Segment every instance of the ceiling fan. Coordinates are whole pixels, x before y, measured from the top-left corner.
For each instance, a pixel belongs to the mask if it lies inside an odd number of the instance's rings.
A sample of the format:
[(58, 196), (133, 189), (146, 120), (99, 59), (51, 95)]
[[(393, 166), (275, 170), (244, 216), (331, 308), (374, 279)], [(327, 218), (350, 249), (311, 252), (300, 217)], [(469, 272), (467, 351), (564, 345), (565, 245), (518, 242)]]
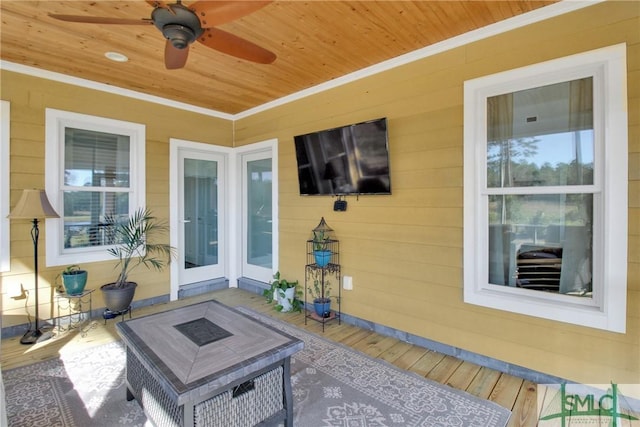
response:
[(197, 41), (208, 47), (232, 56), (262, 64), (271, 64), (276, 58), (275, 54), (249, 41), (214, 27), (221, 24), (233, 21), (251, 13), (267, 5), (270, 1), (197, 1), (188, 6), (183, 6), (181, 0), (170, 4), (164, 1), (156, 0), (146, 0), (154, 9), (150, 18), (134, 19), (88, 16), (49, 14), (52, 18), (64, 21), (82, 23), (131, 25), (155, 25), (162, 33), (166, 40), (164, 56), (166, 69), (179, 69), (185, 65), (188, 55), (190, 43)]

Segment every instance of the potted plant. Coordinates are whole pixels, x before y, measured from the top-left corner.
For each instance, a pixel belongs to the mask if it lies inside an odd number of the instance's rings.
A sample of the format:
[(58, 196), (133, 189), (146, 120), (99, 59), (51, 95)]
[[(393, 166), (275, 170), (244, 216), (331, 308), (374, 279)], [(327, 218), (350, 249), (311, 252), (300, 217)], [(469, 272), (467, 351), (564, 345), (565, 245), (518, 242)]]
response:
[(110, 230), (114, 245), (107, 249), (108, 253), (115, 257), (118, 261), (115, 267), (119, 272), (115, 282), (103, 285), (101, 288), (107, 310), (113, 313), (126, 312), (129, 308), (134, 296), (137, 283), (128, 281), (129, 274), (136, 268), (142, 265), (161, 272), (175, 254), (175, 249), (168, 244), (156, 242), (158, 235), (168, 232), (168, 227), (164, 222), (160, 222), (152, 215), (150, 210), (146, 208), (140, 208), (131, 215), (124, 221), (120, 221), (111, 215), (106, 218), (106, 222), (111, 225)]
[[(69, 265), (56, 277), (57, 291), (66, 293), (68, 295), (79, 295), (83, 293), (85, 288), (88, 276), (88, 271), (81, 269), (79, 265)], [(60, 285), (58, 279), (61, 279), (63, 285)]]
[(280, 277), (280, 272), (278, 270), (273, 277), (275, 279), (271, 283), (269, 288), (264, 290), (263, 294), (268, 302), (270, 303), (276, 300), (275, 310), (282, 312), (286, 312), (293, 311), (300, 312), (303, 304), (299, 297), (301, 296), (302, 292), (298, 288), (298, 281), (289, 281)]
[(327, 266), (330, 261), (331, 257), (331, 252), (329, 246), (331, 240), (328, 234), (323, 230), (313, 230), (313, 246), (314, 258), (316, 263), (319, 267), (323, 267)]
[(329, 280), (324, 280), (324, 288), (321, 281), (317, 276), (313, 280), (312, 285), (307, 287), (308, 291), (311, 296), (313, 301), (315, 314), (321, 318), (327, 318), (331, 317), (331, 284)]

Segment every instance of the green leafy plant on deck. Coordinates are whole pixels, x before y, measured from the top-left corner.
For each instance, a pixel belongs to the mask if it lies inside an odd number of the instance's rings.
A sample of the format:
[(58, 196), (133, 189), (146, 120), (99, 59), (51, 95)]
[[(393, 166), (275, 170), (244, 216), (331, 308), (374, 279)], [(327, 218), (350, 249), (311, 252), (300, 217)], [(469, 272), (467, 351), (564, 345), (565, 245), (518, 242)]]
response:
[[(276, 297), (285, 298), (285, 291), (291, 288), (295, 288), (293, 300), (291, 302), (292, 307), (291, 311), (296, 312), (302, 312), (303, 303), (300, 298), (302, 295), (302, 291), (298, 289), (299, 281), (289, 281), (282, 278), (279, 271), (273, 275), (274, 280), (270, 284), (270, 288), (263, 290), (263, 295), (268, 303), (273, 303)], [(283, 304), (276, 303), (275, 309), (280, 312), (283, 310)]]

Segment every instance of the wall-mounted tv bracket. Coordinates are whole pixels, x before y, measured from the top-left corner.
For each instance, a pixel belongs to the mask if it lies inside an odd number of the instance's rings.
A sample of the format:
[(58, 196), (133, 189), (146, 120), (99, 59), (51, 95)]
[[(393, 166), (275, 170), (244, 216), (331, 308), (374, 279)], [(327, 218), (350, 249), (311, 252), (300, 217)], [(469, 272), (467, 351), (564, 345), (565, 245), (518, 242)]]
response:
[(347, 202), (344, 195), (337, 195), (337, 200), (334, 202), (334, 206), (333, 210), (336, 211), (342, 211), (342, 212), (347, 210)]

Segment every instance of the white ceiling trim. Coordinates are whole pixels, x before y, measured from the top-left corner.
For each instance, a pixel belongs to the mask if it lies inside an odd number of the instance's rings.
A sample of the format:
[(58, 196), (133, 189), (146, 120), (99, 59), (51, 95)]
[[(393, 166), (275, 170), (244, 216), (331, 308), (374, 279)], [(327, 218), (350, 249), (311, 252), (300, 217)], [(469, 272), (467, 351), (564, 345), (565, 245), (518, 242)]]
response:
[(2, 60), (0, 60), (0, 68), (10, 71), (115, 94), (201, 114), (233, 121), (249, 116), (361, 79), (474, 42), (518, 28), (568, 13), (600, 3), (607, 0), (565, 0), (560, 2), (520, 15), (499, 22), (405, 54), (295, 93), (244, 111), (235, 115), (204, 108), (102, 83)]
[(36, 77), (73, 85), (77, 86), (132, 98), (192, 112), (214, 117), (230, 120), (234, 120), (234, 115), (200, 107), (140, 92), (85, 79), (24, 65), (2, 60), (0, 60), (0, 69), (2, 69)]

